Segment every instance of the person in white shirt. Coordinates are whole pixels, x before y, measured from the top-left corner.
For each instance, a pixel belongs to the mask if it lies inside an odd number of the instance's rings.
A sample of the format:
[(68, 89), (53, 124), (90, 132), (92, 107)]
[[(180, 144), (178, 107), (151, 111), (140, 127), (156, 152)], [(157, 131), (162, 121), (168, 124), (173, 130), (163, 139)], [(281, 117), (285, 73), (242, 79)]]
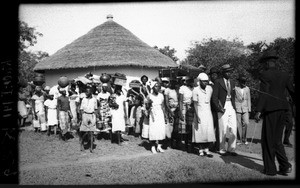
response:
[(56, 135), (57, 131), (58, 120), (57, 117), (57, 99), (54, 99), (54, 92), (49, 92), (48, 99), (44, 102), (46, 115), (46, 119), (48, 127), (47, 135), (50, 136), (51, 132), (51, 129), (53, 126), (54, 130), (54, 135)]
[(81, 151), (83, 151), (83, 147), (82, 143), (83, 141), (83, 137), (82, 139), (83, 133), (81, 132), (85, 132), (90, 131), (95, 132), (97, 131), (96, 126), (96, 116), (98, 116), (98, 112), (97, 99), (92, 96), (92, 89), (88, 87), (86, 90), (86, 97), (82, 99), (80, 109), (80, 111), (82, 122), (80, 126), (80, 137), (79, 137), (81, 145)]

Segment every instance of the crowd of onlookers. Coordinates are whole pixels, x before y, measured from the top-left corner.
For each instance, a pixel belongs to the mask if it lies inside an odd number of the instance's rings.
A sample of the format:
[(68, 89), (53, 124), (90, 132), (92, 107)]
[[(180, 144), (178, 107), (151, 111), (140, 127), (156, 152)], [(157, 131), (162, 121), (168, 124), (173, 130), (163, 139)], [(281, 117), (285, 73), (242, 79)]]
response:
[(96, 134), (109, 132), (111, 141), (121, 145), (128, 140), (124, 138), (124, 134), (131, 134), (150, 144), (152, 153), (163, 152), (166, 147), (181, 148), (192, 153), (197, 147), (197, 151), (200, 156), (214, 157), (210, 151), (215, 151), (222, 155), (237, 155), (235, 151), (236, 145), (243, 144), (247, 145), (247, 127), (249, 123), (249, 114), (251, 110), (251, 102), (250, 89), (246, 85), (247, 78), (243, 75), (239, 77), (236, 85), (231, 77), (232, 68), (227, 64), (218, 69), (214, 66), (206, 74), (204, 69), (196, 78), (187, 76), (179, 77), (166, 77), (151, 79), (144, 75), (138, 80), (134, 80), (129, 83), (129, 89), (115, 83), (112, 78), (107, 82), (92, 82), (91, 72), (84, 77), (91, 80), (87, 85), (80, 80), (72, 79), (66, 87), (62, 87), (58, 84), (52, 87), (42, 85), (36, 85), (31, 82), (19, 87), (19, 99), (18, 103), (19, 117), (19, 123), (21, 127), (25, 126), (26, 121), (30, 121), (35, 132), (41, 132), (49, 135), (58, 133), (60, 139), (67, 140), (67, 135), (71, 134), (81, 139), (80, 133), (90, 131)]
[[(109, 133), (111, 141), (120, 144), (127, 141), (123, 136), (129, 133), (141, 138), (142, 143), (149, 143), (152, 153), (163, 152), (167, 147), (183, 149), (188, 152), (197, 152), (199, 156), (213, 157), (211, 150), (225, 156), (237, 156), (236, 149), (237, 145), (242, 144), (248, 145), (247, 130), (251, 109), (251, 100), (250, 89), (254, 89), (246, 86), (247, 77), (241, 73), (235, 81), (232, 77), (233, 68), (229, 64), (225, 64), (219, 68), (213, 67), (207, 72), (204, 67), (196, 77), (185, 76), (159, 77), (150, 80), (145, 74), (139, 79), (130, 81), (129, 86), (124, 87), (126, 82), (126, 76), (118, 73), (114, 75), (103, 74), (100, 78), (101, 82), (94, 82), (91, 72), (80, 79), (69, 80), (60, 78), (57, 85), (51, 87), (32, 84), (20, 84), (18, 107), (20, 127), (24, 126), (25, 121), (31, 114), (33, 127), (36, 132), (45, 132), (50, 136), (52, 132), (59, 135), (59, 139), (66, 140), (68, 134), (78, 135), (81, 145), (81, 150), (83, 150), (84, 135), (88, 135), (103, 133)], [(263, 117), (261, 141), (264, 165), (263, 173), (269, 175), (276, 175), (275, 155), (279, 163), (279, 173), (285, 175), (291, 172), (292, 167), (285, 154), (284, 147), (293, 147), (289, 140), (292, 131), (294, 111), (293, 102), (288, 103), (287, 97), (295, 99), (294, 85), (288, 74), (277, 70), (276, 63), (279, 58), (274, 52), (266, 52), (259, 61), (263, 65), (260, 74), (260, 90), (255, 89), (260, 94), (256, 106), (256, 113), (254, 118), (257, 123)]]

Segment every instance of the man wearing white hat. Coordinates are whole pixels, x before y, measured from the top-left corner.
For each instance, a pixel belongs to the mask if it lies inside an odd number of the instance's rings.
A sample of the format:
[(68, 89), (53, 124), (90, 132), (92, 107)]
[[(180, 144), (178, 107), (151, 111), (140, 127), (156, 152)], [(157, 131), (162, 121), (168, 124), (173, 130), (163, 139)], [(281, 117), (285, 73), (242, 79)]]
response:
[(215, 142), (215, 137), (213, 119), (210, 102), (213, 90), (211, 86), (209, 84), (209, 79), (206, 73), (200, 73), (198, 77), (199, 82), (199, 86), (195, 87), (192, 93), (192, 97), (194, 105), (195, 113), (193, 126), (192, 131), (192, 142), (198, 144), (199, 150), (199, 155), (202, 156), (213, 157), (208, 148), (209, 148), (212, 142)]
[[(235, 101), (235, 91), (234, 93), (235, 83), (230, 79), (231, 75), (232, 69), (229, 64), (226, 64), (221, 67), (221, 73), (220, 78), (215, 81), (213, 88), (213, 92), (212, 101), (215, 108), (218, 113), (219, 130), (220, 148), (219, 154), (224, 155), (228, 155), (236, 156), (237, 154), (235, 151), (236, 145), (237, 129), (237, 125)], [(228, 147), (226, 150), (225, 145), (226, 139), (228, 139)]]

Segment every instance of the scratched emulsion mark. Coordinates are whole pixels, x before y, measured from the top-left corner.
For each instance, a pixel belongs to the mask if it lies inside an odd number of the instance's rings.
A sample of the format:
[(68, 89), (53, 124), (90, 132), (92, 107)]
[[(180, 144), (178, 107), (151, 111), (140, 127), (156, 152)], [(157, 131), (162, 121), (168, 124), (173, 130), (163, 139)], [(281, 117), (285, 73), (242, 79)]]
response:
[(0, 64), (1, 75), (0, 86), (0, 98), (1, 102), (0, 107), (0, 128), (1, 152), (0, 157), (1, 161), (0, 168), (0, 184), (18, 184), (18, 128), (16, 123), (17, 121), (17, 111), (16, 98), (15, 98), (17, 91), (14, 86), (16, 86), (15, 76), (17, 75), (17, 71), (13, 69), (13, 61), (2, 61)]

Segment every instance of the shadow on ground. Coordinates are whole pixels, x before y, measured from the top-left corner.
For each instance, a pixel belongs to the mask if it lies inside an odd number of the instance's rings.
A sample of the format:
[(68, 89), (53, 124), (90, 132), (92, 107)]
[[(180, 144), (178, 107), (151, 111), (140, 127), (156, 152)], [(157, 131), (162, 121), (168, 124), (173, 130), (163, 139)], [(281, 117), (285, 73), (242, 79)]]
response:
[[(229, 164), (234, 163), (232, 164), (237, 164), (246, 168), (259, 171), (262, 171), (264, 167), (263, 166), (262, 164), (259, 164), (261, 162), (262, 163), (262, 159), (260, 158), (239, 154), (238, 156), (220, 156), (220, 157), (224, 162)], [(259, 163), (255, 162), (258, 161), (259, 161)]]

